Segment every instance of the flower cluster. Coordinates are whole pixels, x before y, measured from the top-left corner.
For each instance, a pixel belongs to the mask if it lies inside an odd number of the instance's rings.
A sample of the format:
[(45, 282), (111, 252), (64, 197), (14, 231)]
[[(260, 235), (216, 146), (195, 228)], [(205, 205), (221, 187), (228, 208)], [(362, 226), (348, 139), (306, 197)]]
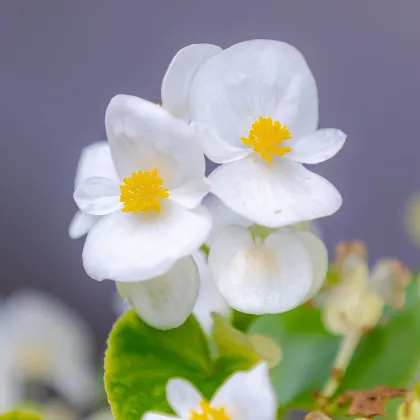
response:
[[(191, 45), (177, 52), (162, 81), (162, 106), (133, 96), (119, 95), (112, 99), (106, 111), (105, 122), (108, 141), (96, 143), (83, 150), (77, 170), (74, 197), (79, 209), (70, 227), (71, 237), (87, 236), (83, 252), (83, 264), (88, 275), (95, 280), (112, 280), (117, 282), (119, 292), (148, 324), (162, 330), (180, 326), (192, 312), (201, 313), (205, 323), (209, 323), (208, 313), (215, 311), (228, 315), (229, 307), (250, 314), (278, 313), (290, 310), (314, 296), (323, 284), (328, 264), (326, 247), (312, 229), (310, 221), (333, 214), (341, 207), (341, 195), (330, 182), (307, 169), (303, 164), (316, 164), (331, 158), (342, 148), (346, 136), (337, 129), (318, 129), (318, 98), (315, 80), (301, 52), (286, 43), (267, 40), (251, 40), (225, 49), (209, 44)], [(205, 157), (220, 165), (206, 178)], [(205, 308), (197, 308), (197, 298)]]

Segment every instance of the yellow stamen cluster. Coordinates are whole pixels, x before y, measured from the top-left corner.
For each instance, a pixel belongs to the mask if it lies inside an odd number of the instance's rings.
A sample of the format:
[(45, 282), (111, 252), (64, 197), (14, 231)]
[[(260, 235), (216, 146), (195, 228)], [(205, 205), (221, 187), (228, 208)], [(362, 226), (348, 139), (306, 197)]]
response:
[(291, 147), (281, 146), (282, 142), (292, 139), (289, 129), (278, 121), (273, 121), (271, 117), (264, 117), (260, 116), (252, 125), (251, 129), (248, 134), (248, 137), (241, 137), (241, 140), (245, 145), (253, 147), (253, 151), (260, 153), (261, 157), (267, 161), (272, 163), (272, 155), (283, 155), (293, 150)]
[(120, 202), (124, 204), (122, 211), (127, 213), (132, 212), (136, 214), (140, 211), (147, 213), (151, 210), (159, 213), (161, 209), (161, 204), (160, 200), (168, 197), (169, 195), (168, 190), (163, 188), (162, 187), (163, 180), (159, 177), (157, 168), (151, 171), (132, 173), (132, 177), (123, 179), (123, 183), (120, 187), (121, 194), (120, 197)]
[(200, 402), (201, 413), (194, 410), (192, 410), (190, 415), (189, 420), (230, 420), (230, 417), (225, 413), (224, 408), (215, 408), (211, 407), (207, 401), (204, 400)]

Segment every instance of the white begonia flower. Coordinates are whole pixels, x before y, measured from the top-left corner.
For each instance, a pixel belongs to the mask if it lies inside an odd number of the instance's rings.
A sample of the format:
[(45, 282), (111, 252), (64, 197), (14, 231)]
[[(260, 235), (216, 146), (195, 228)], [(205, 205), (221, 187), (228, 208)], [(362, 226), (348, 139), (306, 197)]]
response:
[[(258, 224), (270, 227), (279, 227), (330, 215), (338, 210), (342, 202), (340, 194), (330, 182), (306, 169), (303, 165), (322, 162), (334, 156), (343, 146), (346, 136), (339, 130), (327, 128), (318, 130), (318, 100), (316, 83), (305, 60), (298, 50), (284, 42), (265, 40), (254, 40), (240, 43), (222, 51), (213, 46), (206, 60), (197, 60), (201, 65), (194, 69), (187, 84), (190, 93), (184, 92), (189, 99), (189, 110), (191, 118), (200, 131), (205, 154), (212, 160), (223, 165), (214, 170), (209, 177), (212, 192), (237, 213)], [(189, 48), (194, 48), (196, 58), (199, 46), (195, 45), (184, 49), (180, 52), (181, 58), (187, 55)], [(209, 45), (201, 47), (208, 51)]]
[(93, 367), (94, 358), (93, 339), (86, 325), (67, 307), (55, 298), (39, 291), (25, 290), (16, 293), (2, 303), (0, 310), (0, 412), (13, 409), (25, 398), (24, 389), (26, 381), (38, 381), (49, 384), (64, 397), (77, 407), (84, 409), (90, 406), (94, 402), (95, 396), (95, 373)]
[(177, 417), (156, 413), (147, 413), (143, 416), (143, 420), (198, 420), (202, 419), (223, 420), (275, 420), (277, 407), (275, 394), (270, 380), (267, 363), (260, 363), (248, 372), (237, 372), (226, 381), (218, 390), (210, 402), (205, 399), (190, 383), (182, 379), (173, 379), (168, 382), (166, 392), (168, 401)]
[[(109, 146), (108, 141), (101, 141), (92, 144), (84, 148), (81, 153), (77, 167), (75, 179), (75, 190), (84, 181), (89, 178), (96, 177), (101, 177), (114, 180), (118, 183), (119, 179), (113, 163)], [(85, 213), (79, 210), (75, 215), (69, 227), (69, 234), (71, 238), (75, 239), (86, 235), (90, 230), (99, 220), (102, 216)]]
[(183, 121), (175, 118), (165, 109), (142, 99), (125, 95), (118, 95), (112, 99), (107, 109), (105, 123), (113, 163), (119, 176), (119, 180), (97, 175), (83, 180), (76, 189), (74, 197), (79, 209), (85, 213), (97, 216), (105, 216), (89, 231), (83, 253), (84, 267), (89, 276), (97, 280), (107, 279), (125, 282), (137, 282), (164, 275), (179, 259), (187, 256), (199, 248), (206, 238), (211, 228), (211, 219), (206, 209), (199, 204), (208, 190), (208, 184), (205, 178), (205, 163), (203, 154), (194, 129)]
[(208, 262), (213, 280), (222, 296), (232, 308), (242, 312), (255, 314), (278, 313), (289, 310), (312, 298), (320, 289), (325, 279), (328, 268), (328, 254), (325, 246), (319, 238), (309, 231), (305, 231), (301, 225), (282, 229), (269, 229), (258, 226), (240, 216), (235, 214), (213, 195), (205, 199), (205, 204), (211, 213), (213, 220), (213, 230), (209, 237), (210, 250)]
[(324, 300), (323, 309), (323, 321), (327, 329), (334, 334), (342, 335), (354, 332), (362, 332), (376, 326), (382, 316), (384, 306), (388, 305), (397, 309), (403, 307), (405, 296), (405, 289), (409, 282), (411, 276), (409, 270), (398, 261), (390, 259), (381, 259), (369, 270), (366, 247), (363, 243), (357, 241), (348, 243), (340, 243), (337, 247), (336, 271), (340, 282), (330, 290)]
[[(176, 54), (167, 70), (161, 86), (162, 102), (163, 108), (170, 112), (174, 117), (182, 119), (187, 122), (190, 122), (188, 95), (191, 83), (196, 72), (202, 63), (213, 55), (221, 50), (221, 48), (210, 44), (199, 44), (192, 45), (180, 51)], [(75, 190), (85, 180), (92, 177), (102, 177), (112, 179), (119, 181), (119, 177), (115, 169), (108, 142), (102, 141), (91, 144), (83, 149), (77, 167), (75, 182)], [(102, 216), (98, 215), (93, 215), (79, 211), (75, 215), (69, 227), (69, 234), (71, 238), (75, 239), (86, 235), (93, 226), (99, 221)]]

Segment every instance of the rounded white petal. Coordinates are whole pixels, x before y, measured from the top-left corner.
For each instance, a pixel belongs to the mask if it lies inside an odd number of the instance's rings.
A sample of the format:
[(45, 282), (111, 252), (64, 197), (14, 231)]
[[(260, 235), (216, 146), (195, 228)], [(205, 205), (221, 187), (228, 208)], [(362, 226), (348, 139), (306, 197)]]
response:
[(120, 177), (130, 177), (133, 172), (157, 170), (163, 181), (163, 185), (170, 190), (181, 186), (186, 183), (203, 177), (205, 173), (205, 162), (201, 144), (196, 137), (196, 130), (183, 121), (174, 117), (166, 110), (152, 103), (133, 96), (123, 95), (117, 95), (111, 101), (107, 109), (105, 120), (107, 133), (113, 159)]
[(193, 311), (194, 316), (196, 317), (204, 331), (208, 334), (211, 332), (213, 324), (211, 313), (217, 313), (225, 317), (228, 317), (230, 313), (230, 307), (219, 292), (211, 277), (210, 269), (208, 267), (205, 255), (202, 251), (198, 251), (193, 254), (193, 257), (198, 267), (201, 283), (197, 301)]
[(190, 209), (197, 207), (201, 202), (210, 189), (210, 185), (206, 177), (201, 177), (187, 183), (180, 187), (171, 190), (170, 195), (170, 199)]
[(100, 220), (88, 234), (83, 252), (83, 262), (87, 274), (95, 280), (102, 280), (107, 279), (125, 282), (133, 282), (147, 280), (165, 274), (179, 258), (189, 255), (200, 247), (205, 240), (211, 228), (211, 218), (207, 210), (201, 206), (194, 210), (188, 210), (177, 203), (166, 200), (162, 205), (161, 213), (155, 214), (139, 214), (116, 212)]
[(325, 129), (321, 129), (298, 140), (293, 145), (293, 149), (287, 156), (297, 162), (308, 164), (316, 164), (328, 160), (337, 154), (343, 146), (346, 140), (346, 134), (341, 131), (336, 129), (327, 128)]
[(212, 57), (201, 66), (192, 84), (190, 96), (190, 108), (192, 119), (205, 123), (214, 128), (223, 140), (236, 147), (242, 147), (241, 136), (247, 136), (253, 122), (261, 116), (273, 118), (288, 126), (294, 138), (300, 138), (316, 130), (318, 123), (318, 103), (316, 83), (310, 70), (301, 53), (291, 45), (279, 41), (263, 40), (253, 40), (237, 44)]
[(191, 383), (183, 379), (178, 378), (169, 380), (166, 389), (166, 396), (169, 403), (172, 408), (179, 417), (183, 419), (189, 419), (192, 410), (199, 410), (199, 404), (203, 399), (202, 395), (198, 391)]
[(190, 121), (189, 104), (189, 95), (191, 84), (197, 71), (204, 62), (214, 55), (221, 51), (221, 47), (211, 44), (193, 44), (181, 49), (172, 60), (163, 79), (161, 90), (162, 104), (164, 108), (168, 110), (171, 114), (188, 122)]
[(77, 167), (75, 179), (75, 189), (83, 181), (88, 178), (95, 177), (101, 177), (118, 180), (119, 179), (115, 169), (110, 150), (109, 145), (107, 141), (99, 141), (101, 142), (96, 142), (82, 149), (81, 155)]
[(96, 216), (87, 214), (80, 211), (77, 211), (72, 220), (69, 227), (69, 235), (72, 239), (76, 239), (81, 237), (87, 234), (100, 218), (100, 216)]
[(217, 392), (210, 404), (214, 407), (226, 407), (226, 413), (231, 416), (231, 420), (272, 420), (276, 418), (277, 405), (275, 393), (272, 385), (270, 379), (268, 367), (267, 363), (261, 363), (248, 372), (239, 372), (235, 374), (226, 381)]
[(245, 157), (252, 153), (252, 149), (248, 148), (244, 144), (238, 145), (232, 145), (226, 141), (223, 140), (216, 131), (204, 123), (195, 121), (190, 124), (196, 129), (197, 135), (203, 147), (204, 154), (212, 161), (218, 163), (228, 163), (236, 161)]
[(99, 216), (107, 215), (122, 208), (120, 197), (121, 194), (119, 184), (114, 180), (106, 178), (97, 177), (93, 177), (84, 180), (79, 184), (74, 193), (74, 200), (81, 211), (88, 214)]
[(209, 211), (212, 217), (212, 223), (213, 221), (212, 229), (206, 241), (210, 246), (217, 237), (226, 227), (233, 226), (240, 226), (248, 228), (254, 223), (250, 221), (232, 210), (223, 203), (220, 199), (210, 193), (209, 195), (205, 197), (203, 204)]
[(300, 231), (296, 232), (296, 233), (305, 244), (309, 252), (311, 258), (313, 271), (313, 281), (310, 289), (306, 297), (306, 301), (310, 299), (318, 293), (322, 286), (325, 280), (327, 274), (328, 268), (328, 252), (326, 247), (324, 243), (315, 235), (309, 232)]
[(275, 158), (271, 164), (267, 164), (257, 156), (249, 156), (243, 160), (218, 167), (210, 174), (209, 179), (211, 186), (211, 192), (220, 198), (226, 205), (246, 218), (256, 223), (269, 227), (280, 227), (290, 225), (298, 222), (316, 219), (333, 214), (339, 209), (342, 203), (341, 195), (331, 183), (322, 177), (309, 171), (302, 165), (284, 157)]
[(255, 314), (274, 313), (284, 312), (297, 306), (304, 301), (312, 285), (313, 275), (311, 257), (304, 243), (296, 233), (288, 231), (278, 231), (268, 236), (264, 243), (254, 240), (250, 232), (246, 229), (239, 227), (231, 227), (226, 229), (220, 234), (211, 247), (209, 257), (209, 265), (214, 280), (221, 294), (226, 300), (230, 306), (242, 312)]
[(200, 281), (197, 267), (192, 257), (184, 257), (177, 261), (167, 273), (149, 280), (133, 283), (119, 283), (119, 287), (122, 288), (124, 296), (126, 296), (133, 308), (146, 323), (155, 328), (162, 329), (168, 329), (175, 328), (183, 324), (188, 317), (192, 312), (198, 296), (200, 285)]

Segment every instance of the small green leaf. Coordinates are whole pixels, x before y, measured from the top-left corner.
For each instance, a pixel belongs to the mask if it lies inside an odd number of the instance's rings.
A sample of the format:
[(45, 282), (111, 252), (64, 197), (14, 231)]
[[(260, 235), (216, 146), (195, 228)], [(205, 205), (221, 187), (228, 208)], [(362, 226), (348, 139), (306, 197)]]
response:
[(37, 414), (32, 412), (26, 411), (12, 411), (14, 412), (10, 412), (3, 414), (0, 415), (0, 420), (42, 420), (40, 416)]
[[(116, 420), (139, 420), (146, 411), (156, 411), (173, 413), (166, 400), (165, 388), (169, 379), (177, 377), (185, 378), (196, 386), (206, 398), (211, 398), (216, 389), (232, 374), (239, 370), (249, 370), (259, 359), (253, 350), (242, 352), (242, 347), (233, 346), (225, 351), (214, 362), (210, 357), (207, 339), (194, 317), (190, 317), (183, 325), (175, 329), (164, 331), (154, 329), (143, 322), (134, 311), (129, 311), (116, 322), (108, 340), (108, 347), (105, 357), (105, 383), (107, 395)], [(220, 320), (223, 340), (227, 339), (225, 333), (232, 327)]]
[(146, 411), (153, 410), (167, 412), (172, 412), (165, 397), (165, 385), (170, 378), (179, 377), (185, 378), (196, 384), (203, 382), (210, 374), (212, 366), (206, 338), (196, 320), (192, 316), (180, 327), (166, 331), (157, 330), (144, 323), (134, 311), (129, 311), (116, 322), (108, 340), (108, 347), (105, 357), (105, 379), (106, 391), (116, 420), (139, 420)]
[(250, 327), (255, 320), (258, 319), (258, 315), (248, 314), (244, 313), (234, 310), (232, 310), (232, 325), (237, 329), (244, 332), (247, 332)]
[(281, 348), (283, 352), (283, 360), (271, 370), (271, 375), (280, 406), (289, 406), (296, 409), (311, 410), (315, 408), (315, 402), (312, 393), (317, 390), (321, 390), (327, 379), (332, 368), (340, 338), (331, 335), (326, 332), (321, 321), (320, 311), (303, 306), (286, 313), (275, 315), (265, 315), (258, 318), (251, 326), (250, 332), (264, 334), (273, 339)]

